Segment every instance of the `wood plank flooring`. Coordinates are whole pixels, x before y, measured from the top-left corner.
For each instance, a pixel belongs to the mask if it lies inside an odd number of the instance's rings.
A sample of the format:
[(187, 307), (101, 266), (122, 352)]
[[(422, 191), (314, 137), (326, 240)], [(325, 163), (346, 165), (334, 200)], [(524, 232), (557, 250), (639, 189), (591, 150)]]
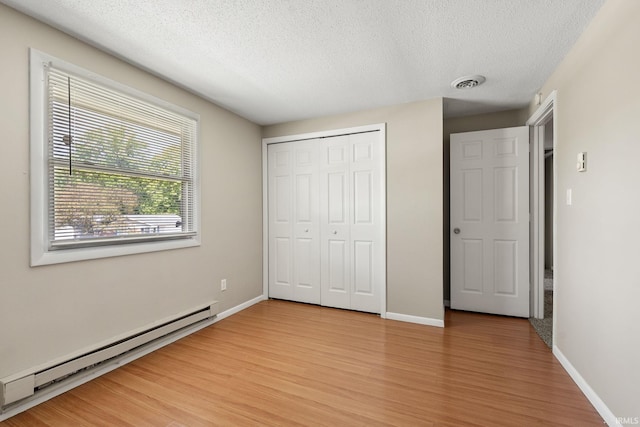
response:
[(263, 302), (1, 423), (1, 427), (30, 426), (254, 426), (258, 425), (345, 426), (603, 426), (602, 420), (526, 320), (461, 312), (447, 312), (445, 329), (381, 319), (374, 315), (272, 300)]

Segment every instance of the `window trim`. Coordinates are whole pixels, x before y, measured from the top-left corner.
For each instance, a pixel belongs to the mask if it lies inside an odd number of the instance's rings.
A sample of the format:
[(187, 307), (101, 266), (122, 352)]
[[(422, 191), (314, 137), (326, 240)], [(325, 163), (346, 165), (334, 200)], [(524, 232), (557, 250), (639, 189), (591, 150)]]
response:
[[(30, 52), (30, 218), (30, 266), (36, 266), (135, 254), (191, 247), (200, 246), (200, 200), (201, 196), (200, 185), (200, 146), (199, 142), (200, 128), (200, 118), (198, 114), (125, 85), (106, 78), (80, 67), (69, 63), (32, 48)], [(50, 250), (48, 238), (48, 195), (47, 150), (48, 140), (46, 120), (47, 102), (46, 75), (43, 64), (48, 62), (57, 68), (83, 77), (96, 83), (163, 107), (196, 120), (196, 138), (194, 150), (194, 214), (193, 219), (194, 235), (186, 238), (119, 244), (83, 247), (61, 250)]]

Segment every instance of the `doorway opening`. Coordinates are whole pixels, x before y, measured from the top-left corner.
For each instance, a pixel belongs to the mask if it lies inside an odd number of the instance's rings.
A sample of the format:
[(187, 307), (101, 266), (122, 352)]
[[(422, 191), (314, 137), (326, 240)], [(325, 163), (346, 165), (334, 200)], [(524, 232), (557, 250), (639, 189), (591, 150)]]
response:
[(554, 297), (555, 285), (554, 274), (556, 270), (555, 255), (555, 210), (556, 196), (555, 181), (556, 173), (554, 152), (556, 148), (555, 116), (554, 112), (555, 92), (553, 92), (541, 105), (527, 123), (531, 128), (531, 278), (531, 311), (530, 322), (547, 346), (553, 348), (555, 324), (554, 318), (555, 310)]

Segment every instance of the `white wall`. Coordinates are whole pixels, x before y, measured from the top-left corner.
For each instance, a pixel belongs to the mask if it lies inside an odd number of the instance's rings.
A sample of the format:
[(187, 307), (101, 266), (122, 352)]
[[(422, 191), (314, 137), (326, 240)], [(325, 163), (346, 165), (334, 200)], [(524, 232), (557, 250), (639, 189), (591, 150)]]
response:
[[(0, 378), (78, 351), (213, 299), (220, 299), (222, 311), (262, 294), (261, 155), (260, 127), (95, 49), (0, 4), (0, 135), (2, 166), (0, 170), (0, 239)], [(28, 50), (30, 46), (198, 113), (201, 117), (202, 213), (202, 246), (194, 248), (33, 268), (29, 268), (29, 159)], [(228, 290), (220, 294), (218, 285), (223, 277), (228, 279)]]
[[(637, 83), (640, 70), (640, 2), (635, 0), (608, 0), (574, 47), (543, 87), (543, 100), (552, 90), (557, 89), (557, 149), (554, 153), (557, 165), (557, 251), (556, 255), (557, 347), (616, 417), (640, 417), (640, 246), (640, 226), (640, 170), (637, 163), (640, 158), (640, 87)], [(576, 154), (587, 151), (587, 173), (576, 172)], [(573, 203), (570, 207), (565, 201), (567, 189), (572, 189)]]
[(268, 126), (263, 129), (264, 138), (351, 127), (386, 122), (387, 128), (387, 311), (395, 313), (415, 316), (442, 321), (444, 316), (442, 290), (443, 270), (442, 236), (443, 212), (442, 125), (442, 98), (326, 117)]

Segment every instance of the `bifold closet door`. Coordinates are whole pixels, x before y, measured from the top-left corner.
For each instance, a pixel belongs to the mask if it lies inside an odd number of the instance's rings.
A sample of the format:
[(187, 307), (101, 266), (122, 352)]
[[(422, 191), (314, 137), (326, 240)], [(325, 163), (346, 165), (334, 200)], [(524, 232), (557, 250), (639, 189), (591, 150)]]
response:
[(321, 300), (323, 305), (377, 313), (381, 311), (381, 292), (383, 284), (384, 247), (381, 243), (384, 226), (378, 213), (383, 209), (381, 196), (384, 187), (379, 175), (379, 157), (382, 149), (377, 133), (361, 133), (322, 139), (320, 151), (320, 226)]
[(381, 294), (384, 284), (384, 222), (382, 218), (384, 182), (381, 176), (383, 141), (377, 131), (309, 140), (272, 144), (267, 147), (268, 205), (268, 283), (269, 297), (376, 313), (381, 313)]
[(321, 304), (320, 293), (319, 210), (318, 203), (318, 156), (319, 148), (318, 139), (309, 141), (274, 144), (268, 146), (268, 164), (269, 266), (269, 297), (317, 304)]

